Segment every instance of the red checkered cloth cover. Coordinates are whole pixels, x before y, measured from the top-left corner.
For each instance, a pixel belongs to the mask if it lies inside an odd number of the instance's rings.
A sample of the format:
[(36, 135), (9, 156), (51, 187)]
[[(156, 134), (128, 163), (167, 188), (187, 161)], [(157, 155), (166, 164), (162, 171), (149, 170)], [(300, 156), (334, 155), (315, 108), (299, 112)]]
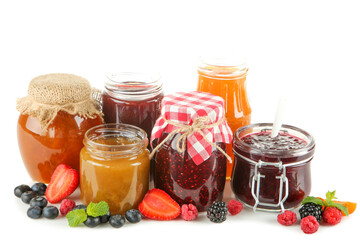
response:
[[(211, 122), (206, 124), (213, 124), (225, 117), (224, 101), (221, 97), (213, 95), (209, 93), (194, 91), (192, 92), (180, 92), (170, 95), (165, 96), (162, 101), (161, 117), (157, 119), (151, 135), (151, 141), (162, 136), (163, 132), (169, 133), (178, 128), (179, 127), (169, 124), (164, 119), (186, 125), (191, 125), (196, 118), (201, 117), (208, 116)], [(198, 166), (200, 164), (209, 158), (212, 152), (212, 146), (204, 139), (202, 135), (197, 132), (187, 137), (187, 152)], [(201, 130), (208, 140), (214, 143), (218, 142), (231, 143), (232, 139), (232, 132), (225, 119), (225, 121), (212, 128), (206, 128)]]

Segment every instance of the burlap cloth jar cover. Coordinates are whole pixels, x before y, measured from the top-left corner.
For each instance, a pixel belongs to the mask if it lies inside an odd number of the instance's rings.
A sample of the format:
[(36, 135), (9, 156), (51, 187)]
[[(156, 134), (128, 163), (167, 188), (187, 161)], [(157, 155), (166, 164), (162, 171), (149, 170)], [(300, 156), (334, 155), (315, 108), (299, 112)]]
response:
[(57, 73), (53, 74), (42, 75), (35, 78), (30, 82), (28, 89), (28, 96), (17, 99), (17, 110), (22, 114), (26, 114), (31, 116), (37, 118), (41, 125), (43, 135), (46, 131), (49, 125), (57, 115), (59, 111), (63, 111), (72, 115), (78, 115), (87, 118), (94, 118), (97, 116), (102, 116), (102, 112), (100, 110), (100, 91), (92, 88), (86, 79), (72, 74)]
[(28, 89), (28, 96), (21, 98), (17, 100), (17, 110), (21, 113), (19, 117), (17, 128), (19, 148), (24, 164), (31, 178), (36, 181), (48, 183), (55, 168), (60, 164), (65, 164), (79, 171), (79, 155), (80, 151), (83, 146), (83, 138), (86, 131), (90, 128), (102, 123), (102, 113), (100, 109), (100, 100), (101, 95), (100, 91), (93, 89), (87, 80), (75, 75), (58, 73), (39, 76), (33, 79), (30, 83)]

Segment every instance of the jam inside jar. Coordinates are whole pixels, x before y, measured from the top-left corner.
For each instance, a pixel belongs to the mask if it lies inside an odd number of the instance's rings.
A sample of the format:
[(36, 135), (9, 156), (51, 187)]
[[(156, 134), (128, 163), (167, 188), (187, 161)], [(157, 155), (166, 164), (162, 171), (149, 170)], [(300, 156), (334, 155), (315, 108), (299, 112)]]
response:
[(262, 123), (260, 124), (252, 124), (238, 129), (235, 133), (233, 144), (233, 148), (235, 159), (231, 182), (231, 186), (235, 196), (245, 204), (255, 210), (274, 211), (281, 211), (294, 208), (300, 205), (303, 199), (310, 194), (311, 186), (311, 173), (310, 164), (314, 154), (315, 148), (315, 143), (314, 139), (310, 134), (303, 130), (289, 125), (283, 125), (277, 137), (271, 139), (272, 124), (268, 123)]
[(122, 123), (134, 125), (144, 130), (148, 136), (151, 136), (151, 131), (157, 119), (160, 115), (161, 101), (163, 97), (162, 84), (159, 74), (136, 73), (128, 72), (122, 73), (107, 74), (108, 79), (105, 83), (105, 90), (102, 96), (102, 108), (104, 115), (104, 119), (105, 123)]
[(149, 152), (147, 148), (148, 140), (145, 132), (141, 128), (126, 124), (105, 124), (91, 128), (86, 132), (84, 140), (84, 147), (80, 153), (80, 181), (81, 201), (87, 205), (91, 202), (98, 202), (103, 201), (108, 202), (111, 214), (125, 214), (128, 209), (137, 209), (138, 205), (142, 200), (149, 188), (149, 173), (150, 165)]
[[(222, 200), (226, 179), (226, 167), (227, 159), (221, 152), (213, 147), (211, 157), (199, 165), (196, 165), (188, 154), (187, 149), (183, 153), (179, 153), (176, 144), (181, 133), (177, 133), (163, 144), (156, 154), (155, 159), (155, 176), (154, 183), (156, 188), (160, 188), (166, 192), (177, 202), (181, 205), (184, 204), (192, 204), (196, 206), (199, 211), (205, 211), (209, 208), (213, 201), (220, 201)], [(226, 143), (215, 143), (224, 150), (225, 150)], [(165, 132), (159, 140), (159, 143), (163, 141), (167, 135)]]

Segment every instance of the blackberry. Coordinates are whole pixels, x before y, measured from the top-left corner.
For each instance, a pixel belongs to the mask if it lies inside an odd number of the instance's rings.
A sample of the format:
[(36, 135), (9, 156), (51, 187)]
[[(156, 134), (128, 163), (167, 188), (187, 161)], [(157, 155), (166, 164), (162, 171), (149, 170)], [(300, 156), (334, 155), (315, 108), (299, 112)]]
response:
[(227, 212), (228, 210), (226, 206), (226, 203), (221, 201), (214, 201), (207, 211), (207, 218), (211, 219), (209, 220), (215, 223), (220, 223), (226, 220)]
[(310, 215), (315, 217), (318, 222), (320, 222), (322, 218), (322, 206), (314, 203), (306, 203), (306, 204), (302, 206), (299, 210), (300, 215), (301, 219), (306, 218), (304, 217), (310, 216)]

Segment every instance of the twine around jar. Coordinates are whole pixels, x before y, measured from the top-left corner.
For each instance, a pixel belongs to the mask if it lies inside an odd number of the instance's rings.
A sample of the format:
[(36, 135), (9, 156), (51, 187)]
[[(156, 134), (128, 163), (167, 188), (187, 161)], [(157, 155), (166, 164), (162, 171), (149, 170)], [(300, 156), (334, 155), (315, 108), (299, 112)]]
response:
[(150, 155), (150, 159), (152, 158), (159, 148), (173, 136), (178, 133), (181, 133), (181, 135), (177, 141), (176, 146), (179, 153), (183, 153), (186, 148), (187, 138), (193, 134), (198, 133), (212, 146), (219, 150), (227, 159), (232, 164), (232, 159), (225, 151), (215, 144), (213, 142), (209, 141), (202, 131), (204, 129), (208, 129), (213, 128), (221, 124), (225, 121), (225, 116), (216, 122), (212, 124), (205, 124), (211, 120), (208, 116), (199, 117), (194, 120), (192, 125), (181, 124), (170, 120), (165, 119), (164, 116), (161, 116), (165, 122), (174, 126), (179, 127), (168, 134), (168, 136), (153, 149)]

